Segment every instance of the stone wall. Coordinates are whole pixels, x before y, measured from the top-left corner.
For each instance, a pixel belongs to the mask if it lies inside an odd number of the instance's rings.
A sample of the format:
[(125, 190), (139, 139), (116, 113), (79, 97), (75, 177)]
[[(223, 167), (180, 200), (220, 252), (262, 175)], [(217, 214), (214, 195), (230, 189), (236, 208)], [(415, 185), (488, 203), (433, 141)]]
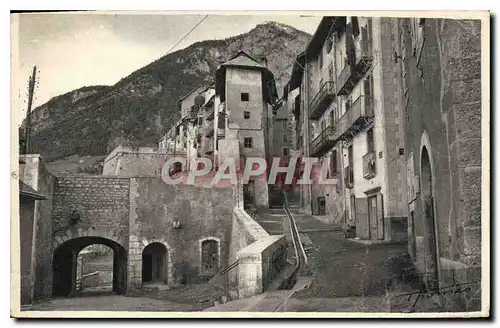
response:
[[(231, 239), (228, 265), (230, 265), (238, 260), (237, 252), (259, 240), (268, 237), (269, 235), (262, 227), (245, 212), (243, 208), (238, 206), (233, 209), (232, 224)], [(232, 284), (238, 282), (238, 269), (234, 269), (229, 272), (229, 280)]]
[(47, 198), (46, 200), (35, 200), (33, 219), (34, 228), (32, 234), (33, 239), (31, 256), (32, 294), (33, 299), (42, 299), (50, 297), (51, 293), (52, 271), (52, 229), (51, 218), (53, 203), (53, 195), (55, 178), (47, 171), (44, 161), (40, 155), (35, 154), (31, 155), (21, 155), (26, 164), (20, 164), (20, 179)]
[(481, 206), (481, 22), (477, 20), (426, 19), (423, 23), (423, 46), (413, 51), (409, 19), (402, 19), (399, 24), (401, 35), (401, 54), (405, 57), (403, 64), (405, 77), (402, 81), (406, 91), (404, 95), (406, 123), (406, 152), (409, 170), (413, 176), (408, 181), (416, 181), (410, 188), (415, 192), (408, 200), (414, 219), (409, 222), (411, 236), (410, 251), (423, 274), (427, 274), (429, 260), (432, 256), (432, 248), (424, 237), (430, 235), (425, 223), (426, 215), (421, 205), (422, 193), (422, 177), (421, 156), (424, 145), (429, 153), (432, 179), (432, 191), (437, 250), (439, 281), (440, 287), (460, 283), (472, 283), (472, 291), (459, 296), (445, 297), (445, 302), (452, 310), (478, 310), (480, 306)]
[[(61, 176), (57, 178), (53, 205), (53, 227), (56, 241), (60, 238), (59, 243), (71, 238), (88, 236), (111, 237), (126, 249), (128, 248), (129, 221), (129, 177), (94, 176), (79, 174)], [(77, 212), (80, 218), (76, 225), (70, 226), (70, 217), (73, 211)]]
[(165, 149), (160, 150), (156, 148), (144, 147), (133, 148), (129, 147), (118, 146), (105, 159), (103, 167), (103, 175), (124, 176), (159, 176), (161, 175), (164, 162), (167, 155), (167, 150)]
[(286, 249), (286, 241), (284, 235), (273, 235), (262, 238), (246, 247), (238, 251), (237, 255), (239, 264), (237, 268), (238, 270), (238, 293), (240, 299), (250, 297), (264, 292), (271, 281), (279, 274), (286, 264), (286, 250), (284, 253), (282, 249)]
[(19, 198), (20, 202), (20, 222), (19, 231), (23, 233), (20, 234), (20, 262), (21, 304), (26, 304), (31, 302), (32, 298), (32, 286), (34, 278), (31, 273), (31, 260), (33, 240), (33, 226), (34, 218), (35, 200), (28, 197), (22, 196)]
[[(128, 279), (130, 288), (139, 287), (142, 283), (142, 251), (149, 244), (153, 242), (162, 243), (167, 248), (168, 276), (167, 282), (169, 286), (197, 282), (206, 278), (201, 275), (201, 240), (208, 239), (213, 239), (219, 242), (219, 262), (221, 267), (225, 267), (228, 260), (229, 247), (231, 235), (233, 199), (231, 188), (222, 188), (207, 186), (183, 185), (168, 185), (159, 178), (132, 178), (130, 193), (130, 232), (129, 270)], [(181, 226), (178, 230), (173, 227), (173, 222), (178, 220)]]

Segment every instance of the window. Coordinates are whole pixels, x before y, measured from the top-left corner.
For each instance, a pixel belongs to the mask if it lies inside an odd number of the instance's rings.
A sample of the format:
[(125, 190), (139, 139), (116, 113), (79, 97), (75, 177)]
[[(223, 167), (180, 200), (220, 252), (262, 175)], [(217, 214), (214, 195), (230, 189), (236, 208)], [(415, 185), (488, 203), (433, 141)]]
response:
[(338, 172), (338, 159), (337, 150), (333, 150), (331, 156), (331, 173), (333, 174), (337, 174)]
[(374, 143), (373, 128), (370, 128), (367, 132), (367, 146), (368, 152), (374, 152), (375, 150)]
[(252, 148), (253, 146), (253, 139), (250, 137), (245, 137), (244, 140), (244, 147), (247, 148)]
[(201, 126), (203, 121), (203, 119), (204, 118), (200, 117), (198, 119), (198, 126)]
[(249, 100), (249, 93), (241, 93), (241, 101), (243, 101), (248, 102)]
[(370, 74), (363, 82), (363, 86), (365, 101), (365, 105), (368, 111), (372, 109), (373, 99), (373, 75)]
[(350, 145), (348, 148), (348, 160), (349, 166), (353, 167), (353, 145)]
[(283, 148), (283, 156), (288, 156), (289, 154), (289, 148), (285, 148), (287, 147)]
[(249, 119), (250, 117), (250, 111), (244, 111), (244, 119)]
[(217, 240), (206, 240), (202, 242), (201, 248), (202, 268), (203, 273), (214, 273), (218, 271), (219, 267), (219, 259), (218, 248), (219, 248)]
[(351, 99), (350, 97), (346, 99), (345, 106), (347, 112), (351, 107), (352, 105), (352, 97)]
[(282, 136), (282, 141), (283, 143), (287, 143), (288, 141), (288, 135), (285, 131)]

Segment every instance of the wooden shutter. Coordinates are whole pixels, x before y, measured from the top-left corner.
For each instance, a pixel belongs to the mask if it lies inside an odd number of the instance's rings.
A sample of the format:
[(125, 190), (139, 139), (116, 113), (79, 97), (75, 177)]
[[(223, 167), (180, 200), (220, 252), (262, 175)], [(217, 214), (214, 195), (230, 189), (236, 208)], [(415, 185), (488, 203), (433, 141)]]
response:
[(362, 27), (361, 29), (362, 47), (362, 55), (368, 55), (368, 32), (366, 27)]
[(364, 80), (363, 85), (364, 94), (365, 108), (365, 114), (366, 114), (370, 113), (371, 107), (372, 109), (373, 97), (373, 77), (371, 74)]

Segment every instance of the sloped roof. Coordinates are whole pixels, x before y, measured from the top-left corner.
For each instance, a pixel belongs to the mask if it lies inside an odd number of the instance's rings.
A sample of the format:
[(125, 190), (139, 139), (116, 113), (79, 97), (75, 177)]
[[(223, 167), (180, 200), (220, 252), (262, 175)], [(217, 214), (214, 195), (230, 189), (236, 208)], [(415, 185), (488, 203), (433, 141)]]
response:
[(37, 200), (43, 200), (47, 199), (47, 198), (39, 193), (31, 187), (25, 183), (21, 180), (19, 180), (19, 191), (20, 195), (21, 195), (33, 198)]
[(243, 51), (240, 51), (228, 61), (220, 65), (219, 66), (216, 71), (216, 92), (220, 97), (220, 101), (225, 101), (225, 82), (226, 68), (231, 67), (244, 67), (261, 71), (263, 75), (263, 81), (262, 86), (265, 99), (268, 104), (274, 104), (278, 97), (273, 73), (264, 65), (263, 66), (260, 62)]
[(180, 102), (185, 99), (196, 91), (200, 89), (202, 89), (204, 90), (200, 92), (202, 92), (209, 88), (204, 85), (199, 85), (197, 86), (188, 93), (178, 100), (178, 102)]

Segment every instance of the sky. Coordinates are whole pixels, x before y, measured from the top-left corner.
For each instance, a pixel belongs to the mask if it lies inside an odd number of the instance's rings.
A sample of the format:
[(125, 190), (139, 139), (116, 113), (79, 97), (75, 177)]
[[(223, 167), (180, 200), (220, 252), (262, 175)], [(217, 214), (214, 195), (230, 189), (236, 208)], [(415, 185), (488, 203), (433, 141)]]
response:
[[(204, 15), (171, 15), (154, 13), (148, 14), (119, 13), (115, 14), (38, 13), (34, 14), (20, 14), (18, 22), (18, 33), (13, 31), (13, 41), (18, 34), (17, 64), (13, 62), (13, 95), (18, 101), (21, 111), (25, 111), (29, 77), (35, 64), (37, 67), (37, 79), (33, 108), (44, 103), (53, 97), (84, 86), (95, 85), (112, 85), (136, 70), (161, 57), (201, 20)], [(221, 39), (247, 32), (258, 24), (270, 21), (280, 22), (312, 34), (321, 20), (320, 16), (303, 16), (289, 14), (272, 16), (240, 15), (210, 15), (187, 37), (170, 52), (179, 50), (199, 41), (211, 39)]]

